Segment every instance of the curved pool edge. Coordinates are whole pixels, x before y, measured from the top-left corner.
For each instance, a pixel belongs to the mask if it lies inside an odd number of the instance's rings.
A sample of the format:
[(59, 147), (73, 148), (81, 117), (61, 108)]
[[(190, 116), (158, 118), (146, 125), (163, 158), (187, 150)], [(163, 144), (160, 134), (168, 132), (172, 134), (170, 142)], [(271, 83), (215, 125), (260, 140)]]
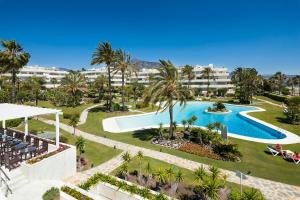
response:
[[(254, 142), (273, 144), (293, 144), (300, 143), (300, 137), (297, 135), (284, 129), (278, 127), (272, 124), (268, 123), (256, 118), (249, 115), (248, 114), (248, 113), (255, 112), (262, 112), (266, 110), (264, 109), (259, 107), (253, 106), (247, 106), (256, 108), (256, 110), (241, 111), (239, 114), (249, 119), (266, 126), (270, 128), (285, 134), (286, 137), (281, 139), (264, 139), (245, 136), (233, 133), (228, 133), (228, 136), (234, 138), (246, 140)], [(102, 120), (103, 129), (108, 132), (115, 133), (122, 133), (140, 130), (144, 130), (153, 128), (157, 128), (160, 126), (158, 125), (145, 126), (135, 127), (137, 128), (123, 129), (121, 130), (117, 123), (115, 119), (122, 118), (137, 116), (149, 115), (158, 112), (151, 112), (147, 113), (141, 114), (136, 114), (124, 116), (120, 116), (107, 118)], [(163, 126), (168, 128), (169, 124), (165, 124)], [(201, 126), (193, 126), (196, 127), (205, 128), (207, 127)], [(229, 105), (237, 106), (241, 106), (243, 105), (238, 105), (230, 104)], [(182, 127), (182, 124), (178, 124), (178, 126)]]

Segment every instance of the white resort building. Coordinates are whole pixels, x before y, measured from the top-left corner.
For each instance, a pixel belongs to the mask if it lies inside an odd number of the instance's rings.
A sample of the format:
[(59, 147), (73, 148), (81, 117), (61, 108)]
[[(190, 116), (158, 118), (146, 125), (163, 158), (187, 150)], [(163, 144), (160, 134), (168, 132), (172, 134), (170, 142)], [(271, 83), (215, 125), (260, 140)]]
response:
[[(50, 67), (32, 66), (24, 66), (17, 75), (18, 78), (22, 80), (27, 79), (25, 78), (36, 76), (36, 77), (40, 77), (44, 79), (46, 83), (45, 86), (47, 88), (51, 88), (55, 87), (59, 85), (60, 81), (65, 75), (69, 73), (68, 70), (61, 69), (54, 67)], [(7, 73), (6, 74), (2, 74), (2, 76), (5, 76), (10, 77), (11, 75)], [(56, 79), (57, 83), (53, 82), (54, 79), (55, 81)]]
[[(229, 93), (233, 93), (233, 84), (231, 84), (231, 80), (229, 74), (228, 69), (223, 67), (215, 67), (212, 63), (206, 66), (202, 65), (195, 65), (194, 70), (195, 76), (193, 80), (191, 80), (191, 88), (199, 88), (202, 92), (206, 93), (208, 82), (207, 78), (203, 78), (203, 72), (205, 68), (210, 67), (213, 72), (209, 88), (214, 90), (221, 89), (227, 89)], [(134, 80), (138, 80), (138, 82), (147, 86), (149, 83), (149, 79), (151, 75), (154, 75), (159, 72), (155, 69), (147, 69), (145, 68), (138, 71), (136, 77), (134, 74), (129, 77), (126, 77), (125, 84), (130, 84)], [(99, 68), (95, 68), (89, 69), (85, 71), (81, 71), (82, 74), (84, 74), (88, 81), (93, 82), (98, 76), (103, 75), (107, 75), (107, 70), (103, 67)], [(121, 75), (122, 74), (118, 73), (113, 75), (112, 82), (112, 86), (121, 86), (122, 82)], [(183, 80), (184, 84), (188, 84), (188, 80)], [(181, 68), (179, 68), (179, 73), (181, 73)]]

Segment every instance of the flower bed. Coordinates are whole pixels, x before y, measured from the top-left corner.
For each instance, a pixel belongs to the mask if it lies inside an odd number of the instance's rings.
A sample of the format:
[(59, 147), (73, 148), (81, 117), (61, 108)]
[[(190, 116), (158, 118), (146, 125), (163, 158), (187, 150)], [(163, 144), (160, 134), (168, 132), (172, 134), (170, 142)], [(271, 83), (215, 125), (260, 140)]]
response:
[(221, 157), (217, 154), (206, 148), (200, 145), (193, 143), (187, 143), (183, 145), (178, 149), (181, 151), (197, 155), (219, 160)]
[(80, 185), (79, 186), (79, 187), (85, 190), (89, 190), (91, 187), (96, 185), (100, 182), (108, 183), (109, 184), (118, 187), (118, 188), (130, 193), (131, 194), (135, 194), (140, 196), (146, 199), (152, 199), (167, 200), (168, 198), (162, 194), (157, 194), (157, 195), (150, 192), (150, 190), (146, 188), (142, 188), (134, 184), (131, 185), (124, 181), (117, 180), (117, 179), (111, 176), (99, 173), (96, 173), (91, 177), (84, 183)]
[(41, 161), (42, 160), (61, 152), (69, 148), (68, 146), (64, 145), (60, 145), (59, 149), (56, 150), (40, 156), (34, 158), (27, 161), (26, 163), (30, 164), (34, 164)]
[(62, 188), (61, 186), (61, 191), (62, 191), (78, 200), (93, 200), (93, 199), (81, 193), (74, 189), (67, 186), (63, 186)]

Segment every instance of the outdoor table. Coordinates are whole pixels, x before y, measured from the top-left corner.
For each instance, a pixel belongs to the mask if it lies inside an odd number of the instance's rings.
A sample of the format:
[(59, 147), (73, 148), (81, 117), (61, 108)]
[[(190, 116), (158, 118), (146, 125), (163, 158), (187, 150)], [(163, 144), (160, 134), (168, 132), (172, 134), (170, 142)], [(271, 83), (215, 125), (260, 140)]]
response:
[(20, 150), (27, 147), (27, 144), (23, 142), (22, 142), (18, 144), (13, 147), (15, 150)]
[(27, 154), (30, 154), (30, 158), (32, 158), (32, 153), (36, 151), (36, 147), (32, 146), (28, 146), (30, 147), (25, 148), (20, 151), (21, 155), (21, 159), (23, 156), (24, 155), (25, 155), (25, 159), (23, 160), (27, 160)]

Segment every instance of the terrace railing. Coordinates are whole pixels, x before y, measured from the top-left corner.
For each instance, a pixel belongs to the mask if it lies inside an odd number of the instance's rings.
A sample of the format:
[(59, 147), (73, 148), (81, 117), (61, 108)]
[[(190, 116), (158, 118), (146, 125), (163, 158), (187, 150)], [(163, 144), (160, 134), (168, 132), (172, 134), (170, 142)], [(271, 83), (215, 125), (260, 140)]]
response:
[[(10, 180), (10, 179), (6, 173), (5, 173), (1, 167), (0, 168), (0, 187), (1, 189), (4, 188), (5, 198), (6, 197), (10, 194), (8, 193), (12, 194), (12, 191), (8, 184), (8, 183)], [(4, 183), (4, 187), (3, 186)]]

